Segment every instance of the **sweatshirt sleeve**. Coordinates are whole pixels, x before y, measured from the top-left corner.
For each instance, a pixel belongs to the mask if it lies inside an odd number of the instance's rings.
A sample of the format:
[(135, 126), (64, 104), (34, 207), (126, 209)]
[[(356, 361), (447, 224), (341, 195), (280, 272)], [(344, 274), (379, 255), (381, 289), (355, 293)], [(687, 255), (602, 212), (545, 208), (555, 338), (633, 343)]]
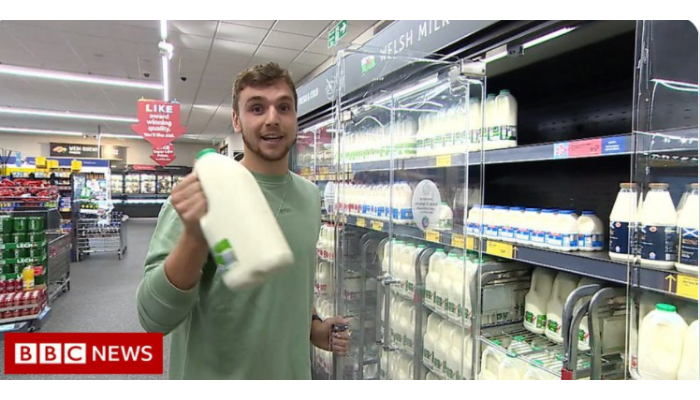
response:
[(179, 216), (168, 200), (160, 211), (156, 228), (150, 243), (146, 258), (144, 275), (137, 292), (137, 306), (140, 323), (147, 332), (159, 332), (166, 335), (179, 326), (188, 316), (199, 299), (199, 283), (191, 289), (184, 291), (172, 285), (166, 276), (164, 268), (165, 259), (174, 249), (178, 242), (183, 230), (183, 226)]

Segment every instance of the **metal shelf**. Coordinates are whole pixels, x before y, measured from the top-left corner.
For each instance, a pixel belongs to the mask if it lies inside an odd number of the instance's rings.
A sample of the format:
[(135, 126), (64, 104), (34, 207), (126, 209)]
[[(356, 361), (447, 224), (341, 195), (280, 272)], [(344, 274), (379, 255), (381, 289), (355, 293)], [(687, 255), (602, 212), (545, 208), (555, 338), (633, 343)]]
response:
[(450, 232), (424, 232), (414, 226), (394, 224), (392, 226), (387, 222), (364, 217), (342, 215), (341, 220), (348, 225), (387, 233), (391, 232), (395, 235), (432, 243), (475, 251), (479, 249), (486, 254), (530, 264), (572, 273), (622, 285), (630, 284), (643, 289), (667, 293), (697, 301), (698, 293), (698, 284), (697, 277), (679, 273), (676, 271), (648, 269), (635, 266), (630, 274), (627, 263), (616, 262), (610, 259), (607, 252), (560, 252), (494, 240), (463, 235), (454, 230)]

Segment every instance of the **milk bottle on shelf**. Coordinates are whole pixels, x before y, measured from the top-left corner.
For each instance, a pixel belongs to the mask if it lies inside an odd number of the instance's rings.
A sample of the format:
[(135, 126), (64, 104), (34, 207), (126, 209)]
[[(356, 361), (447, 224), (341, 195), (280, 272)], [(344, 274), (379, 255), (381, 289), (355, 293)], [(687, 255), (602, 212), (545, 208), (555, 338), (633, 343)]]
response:
[(445, 374), (447, 373), (447, 361), (452, 345), (454, 335), (461, 336), (461, 328), (445, 319), (440, 326), (439, 342), (434, 357), (434, 366)]
[(499, 230), (499, 239), (509, 242), (515, 242), (515, 233), (516, 225), (519, 225), (523, 215), (523, 207), (510, 207), (507, 212), (503, 214)]
[(557, 272), (539, 267), (534, 269), (532, 276), (530, 289), (525, 298), (525, 306), (524, 327), (529, 331), (536, 334), (542, 334), (545, 332), (547, 316), (547, 304), (551, 296), (555, 278)]
[(496, 104), (499, 117), (499, 135), (499, 148), (514, 147), (517, 145), (517, 101), (508, 90), (502, 90), (496, 98)]
[(698, 320), (694, 320), (686, 330), (683, 345), (683, 353), (678, 371), (678, 380), (696, 380), (700, 379), (699, 372), (699, 344), (700, 340), (698, 326)]
[(427, 326), (426, 330), (424, 334), (424, 344), (423, 357), (424, 361), (431, 365), (432, 365), (434, 355), (439, 337), (439, 327), (443, 320), (438, 314), (432, 313), (427, 319)]
[(642, 321), (639, 333), (639, 350), (637, 370), (644, 379), (669, 380), (675, 380), (678, 376), (678, 371), (683, 353), (685, 334), (688, 327), (684, 320), (676, 312), (676, 306), (660, 303)]
[(698, 275), (698, 232), (700, 216), (699, 212), (700, 206), (699, 199), (698, 186), (697, 182), (690, 185), (691, 190), (687, 195), (685, 203), (678, 218), (678, 236), (679, 240), (678, 247), (678, 258), (675, 264), (676, 269), (681, 272)]
[(604, 235), (602, 221), (597, 217), (593, 211), (584, 210), (578, 220), (579, 237), (578, 242), (578, 249), (582, 251), (598, 251), (603, 250), (603, 241)]
[(673, 269), (677, 258), (677, 223), (675, 207), (668, 191), (668, 183), (650, 183), (650, 189), (645, 198), (640, 220), (641, 266), (668, 269)]
[(552, 224), (552, 230), (549, 235), (551, 239), (550, 245), (552, 249), (562, 251), (573, 251), (577, 250), (579, 237), (579, 228), (577, 220), (578, 218), (573, 210), (560, 210)]
[[(502, 359), (505, 357), (503, 353), (492, 347), (486, 346), (481, 357), (481, 370), (479, 376), (479, 380), (498, 380), (498, 372)], [(495, 340), (494, 343), (499, 346), (502, 344), (499, 340)]]
[(636, 230), (638, 199), (637, 186), (633, 183), (621, 183), (617, 197), (610, 215), (610, 233), (609, 256), (613, 261), (626, 262), (630, 262), (634, 260), (634, 241), (632, 240)]
[(438, 247), (429, 259), (429, 270), (426, 278), (424, 299), (426, 304), (430, 306), (435, 306), (435, 294), (440, 281), (440, 273), (441, 261), (447, 257), (443, 249)]
[(436, 230), (443, 231), (451, 231), (453, 228), (453, 214), (452, 209), (448, 206), (447, 202), (442, 202), (440, 208), (438, 226), (437, 224)]
[(530, 232), (530, 243), (533, 247), (546, 248), (546, 237), (548, 226), (548, 222), (553, 215), (553, 210), (546, 209), (542, 209), (536, 216), (532, 216), (532, 224)]
[[(534, 245), (541, 247), (552, 249), (555, 248), (552, 235), (554, 228), (555, 230), (554, 224), (556, 220), (556, 214), (554, 209), (543, 209), (540, 215), (540, 219), (538, 225), (538, 229), (535, 237), (531, 236)], [(542, 234), (542, 241), (540, 244), (540, 234)]]
[(514, 231), (515, 242), (522, 244), (530, 244), (530, 234), (532, 229), (536, 222), (539, 217), (539, 209), (535, 208), (526, 208), (517, 222)]
[(525, 371), (525, 367), (526, 365), (524, 361), (517, 359), (516, 355), (509, 353), (504, 357), (503, 357), (498, 369), (498, 380), (522, 380), (522, 376)]
[(448, 298), (451, 285), (451, 280), (454, 275), (453, 273), (454, 263), (459, 261), (456, 253), (450, 253), (445, 260), (444, 260), (440, 269), (440, 282), (437, 289), (435, 299), (436, 307), (446, 313), (448, 308)]
[(467, 218), (467, 235), (479, 236), (481, 233), (481, 226), (482, 210), (481, 206), (477, 204), (472, 207), (469, 211)]
[[(554, 380), (555, 378), (554, 376), (546, 372), (541, 369), (534, 366), (528, 366), (525, 372), (522, 377), (523, 380)], [(534, 360), (534, 363), (538, 364), (539, 366), (544, 367), (542, 360)]]
[(545, 334), (550, 340), (559, 343), (563, 343), (562, 332), (562, 318), (563, 310), (566, 300), (570, 293), (576, 289), (580, 279), (575, 275), (563, 272), (559, 272), (556, 277), (554, 283), (551, 298), (547, 304), (547, 318)]
[(466, 345), (466, 340), (469, 335), (465, 335), (461, 328), (457, 328), (457, 330), (452, 337), (451, 348), (448, 354), (446, 362), (446, 376), (448, 380), (458, 380), (462, 377), (461, 370), (461, 365), (465, 349), (462, 347)]
[(401, 343), (406, 347), (413, 350), (414, 334), (415, 333), (414, 329), (416, 318), (416, 309), (415, 305), (407, 302), (404, 307), (403, 312), (400, 319), (400, 323)]
[(319, 270), (317, 284), (317, 294), (321, 296), (326, 296), (333, 291), (330, 290), (331, 286), (331, 268), (330, 263), (322, 260), (319, 264)]
[(226, 286), (232, 289), (239, 289), (260, 284), (269, 276), (292, 267), (294, 260), (293, 254), (281, 229), (252, 173), (238, 162), (231, 158), (219, 154), (213, 149), (204, 149), (197, 154), (194, 170), (198, 177), (208, 202), (208, 212), (200, 219), (200, 226), (218, 267), (227, 271), (222, 276)]
[(680, 200), (676, 209), (677, 218), (680, 218), (680, 215), (685, 204), (686, 200), (688, 196), (692, 191), (692, 189), (691, 185), (685, 185), (685, 190)]
[(448, 294), (448, 302), (447, 313), (449, 318), (454, 321), (460, 321), (462, 316), (463, 304), (464, 285), (468, 284), (463, 278), (465, 269), (464, 264), (467, 262), (464, 256), (459, 256), (457, 262), (454, 263), (453, 274), (450, 287)]
[(393, 197), (394, 204), (393, 211), (393, 219), (395, 223), (402, 224), (407, 224), (413, 221), (412, 208), (412, 191), (407, 182), (399, 182), (394, 184), (395, 191)]
[(473, 340), (470, 332), (465, 332), (465, 335), (463, 339), (462, 364), (461, 374), (460, 379), (465, 380), (471, 379), (473, 371)]
[(404, 153), (406, 158), (411, 158), (415, 157), (417, 153), (416, 148), (417, 135), (418, 127), (417, 121), (411, 117), (407, 117), (404, 121)]
[(487, 205), (483, 205), (482, 208), (482, 216), (483, 214), (481, 225), (481, 235), (485, 237), (490, 237), (493, 232), (492, 225), (495, 211), (495, 207)]
[(498, 148), (500, 139), (500, 133), (497, 125), (499, 120), (496, 99), (496, 94), (489, 94), (485, 100), (484, 109), (484, 131), (482, 136), (483, 146), (483, 150), (489, 150)]
[(468, 135), (469, 146), (468, 151), (481, 151), (482, 139), (481, 131), (482, 127), (481, 108), (481, 103), (479, 98), (474, 97), (469, 100), (468, 125), (469, 130)]
[[(417, 276), (415, 267), (419, 260), (420, 255), (426, 248), (426, 246), (420, 243), (413, 251), (410, 258), (409, 267), (405, 272), (406, 282), (406, 290), (408, 295), (412, 297), (414, 295), (417, 281), (416, 280)], [(425, 275), (425, 272), (421, 270), (421, 274)], [(425, 276), (422, 276), (424, 283)]]
[[(579, 325), (578, 344), (578, 349), (583, 351), (590, 350), (590, 333), (588, 327), (588, 317), (586, 314), (582, 319)], [(597, 284), (602, 285), (602, 282), (592, 278), (586, 277), (582, 277), (578, 284), (578, 288), (589, 285), (593, 284)], [(584, 302), (590, 300), (591, 296), (585, 296), (578, 301), (576, 305), (575, 309), (579, 306)]]

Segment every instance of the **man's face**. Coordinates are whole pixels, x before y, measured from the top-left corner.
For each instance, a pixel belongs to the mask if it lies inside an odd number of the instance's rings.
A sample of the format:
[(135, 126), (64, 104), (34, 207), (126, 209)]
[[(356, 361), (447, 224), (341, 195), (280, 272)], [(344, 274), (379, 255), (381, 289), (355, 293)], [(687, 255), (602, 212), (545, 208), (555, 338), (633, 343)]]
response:
[(247, 148), (262, 159), (268, 161), (278, 161), (284, 158), (292, 147), (296, 139), (297, 131), (297, 119), (293, 95), (290, 87), (281, 79), (268, 86), (249, 86), (241, 91), (238, 107), (240, 112), (233, 112), (233, 124), (236, 131), (242, 133), (243, 140)]

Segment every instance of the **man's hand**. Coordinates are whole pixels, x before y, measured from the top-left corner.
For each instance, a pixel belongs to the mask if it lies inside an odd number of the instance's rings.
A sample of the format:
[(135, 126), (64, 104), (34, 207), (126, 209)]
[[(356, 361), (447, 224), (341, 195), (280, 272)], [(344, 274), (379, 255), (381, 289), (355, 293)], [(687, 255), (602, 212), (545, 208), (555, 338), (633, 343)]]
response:
[(207, 201), (200, 183), (196, 175), (192, 173), (184, 178), (173, 190), (171, 196), (171, 202), (174, 208), (177, 212), (182, 220), (184, 225), (184, 236), (199, 243), (206, 243), (200, 225), (200, 220), (207, 212)]
[(332, 332), (332, 327), (334, 324), (347, 325), (349, 321), (339, 316), (325, 319), (323, 322), (317, 321), (313, 321), (311, 332), (311, 340), (313, 345), (319, 348), (327, 351), (331, 351), (335, 354), (342, 356), (347, 355), (349, 345), (350, 335), (348, 331), (336, 332)]

